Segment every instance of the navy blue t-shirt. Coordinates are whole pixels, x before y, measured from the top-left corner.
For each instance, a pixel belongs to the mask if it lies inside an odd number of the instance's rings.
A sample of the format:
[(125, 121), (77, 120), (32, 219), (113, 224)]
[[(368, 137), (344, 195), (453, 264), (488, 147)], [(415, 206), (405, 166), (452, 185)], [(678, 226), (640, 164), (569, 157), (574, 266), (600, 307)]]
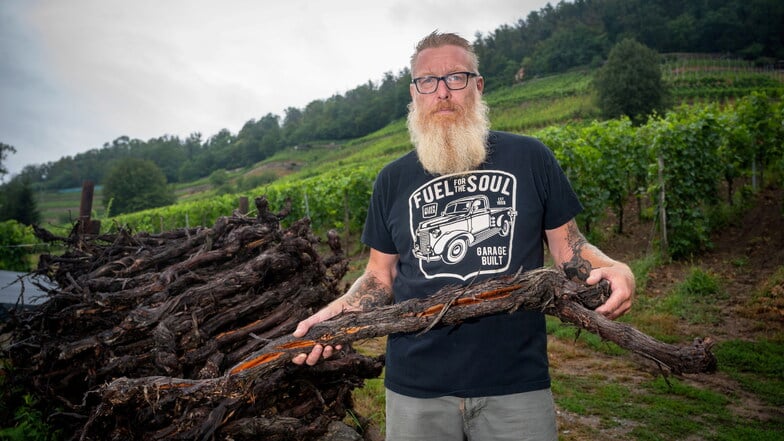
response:
[[(385, 166), (376, 178), (362, 241), (378, 251), (400, 256), (393, 288), (395, 302), (428, 296), (447, 285), (458, 285), (542, 267), (544, 231), (562, 226), (583, 209), (551, 150), (534, 138), (493, 131), (488, 138), (488, 158), (477, 170), (461, 174), (435, 176), (425, 172), (413, 151)], [(389, 335), (387, 344), (385, 386), (400, 394), (423, 398), (442, 396), (474, 397), (509, 394), (548, 388), (550, 384), (544, 314), (531, 311), (517, 311), (480, 318), (454, 326), (439, 327), (420, 335), (404, 333)]]

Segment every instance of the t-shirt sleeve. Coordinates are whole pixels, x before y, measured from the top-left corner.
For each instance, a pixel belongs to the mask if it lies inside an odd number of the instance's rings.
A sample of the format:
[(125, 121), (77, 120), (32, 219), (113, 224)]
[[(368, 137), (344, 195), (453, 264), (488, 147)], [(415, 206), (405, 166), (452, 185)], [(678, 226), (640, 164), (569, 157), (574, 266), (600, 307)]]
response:
[(544, 146), (544, 160), (548, 195), (547, 195), (545, 212), (543, 225), (545, 229), (550, 230), (560, 227), (580, 213), (584, 209), (574, 190), (552, 151), (548, 148)]
[(389, 209), (388, 204), (384, 203), (382, 196), (389, 193), (380, 190), (385, 186), (386, 179), (382, 172), (377, 178), (373, 186), (373, 192), (369, 204), (368, 211), (361, 239), (363, 243), (372, 248), (387, 254), (400, 254), (394, 244), (391, 232), (389, 228), (388, 217), (387, 213)]

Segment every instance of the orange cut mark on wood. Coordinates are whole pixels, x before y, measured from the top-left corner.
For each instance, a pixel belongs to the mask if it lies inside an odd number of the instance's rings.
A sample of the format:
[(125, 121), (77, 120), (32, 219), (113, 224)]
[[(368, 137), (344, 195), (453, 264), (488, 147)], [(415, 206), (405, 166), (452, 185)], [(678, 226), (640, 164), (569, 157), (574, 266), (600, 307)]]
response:
[(519, 285), (515, 285), (509, 287), (501, 288), (494, 290), (483, 292), (477, 295), (478, 298), (485, 300), (494, 300), (509, 297), (513, 291), (523, 288)]
[(257, 320), (253, 322), (240, 328), (223, 332), (219, 334), (214, 338), (218, 340), (219, 340), (224, 337), (232, 335), (250, 328), (251, 329), (261, 321)]
[(363, 329), (364, 329), (368, 326), (356, 326), (354, 327), (346, 328), (344, 331), (345, 333), (349, 335), (357, 333)]
[(284, 350), (293, 349), (307, 348), (313, 346), (317, 343), (312, 340), (297, 340), (299, 341), (294, 341), (277, 346), (277, 350), (278, 349)]
[[(480, 303), (484, 301), (488, 301), (497, 300), (511, 296), (511, 293), (521, 288), (521, 285), (516, 285), (483, 292), (473, 296), (465, 297), (456, 299), (452, 304), (456, 306), (465, 306)], [(420, 317), (425, 317), (435, 315), (441, 312), (444, 307), (444, 304), (439, 304), (430, 307), (415, 316)]]
[(248, 249), (253, 249), (258, 247), (264, 245), (265, 242), (268, 242), (268, 239), (264, 238), (262, 238), (248, 243), (245, 247)]
[(425, 317), (438, 314), (444, 307), (444, 304), (437, 304), (439, 305), (435, 305), (428, 308), (424, 311), (418, 314), (417, 313), (417, 317)]
[(457, 299), (454, 303), (455, 306), (463, 306), (480, 303), (484, 301), (485, 299), (478, 298), (472, 297), (467, 297), (465, 298), (461, 298)]
[(253, 359), (242, 363), (230, 371), (230, 376), (240, 372), (254, 367), (263, 364), (273, 361), (281, 357), (285, 352), (276, 352), (262, 355)]

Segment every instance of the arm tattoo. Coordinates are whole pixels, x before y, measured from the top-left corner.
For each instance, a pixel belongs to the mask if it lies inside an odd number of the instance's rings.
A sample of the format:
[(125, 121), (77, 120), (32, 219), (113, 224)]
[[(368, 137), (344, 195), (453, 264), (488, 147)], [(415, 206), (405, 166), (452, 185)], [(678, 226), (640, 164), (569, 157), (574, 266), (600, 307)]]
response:
[(568, 279), (586, 281), (592, 269), (592, 265), (582, 254), (584, 247), (589, 244), (580, 232), (575, 221), (571, 220), (567, 226), (567, 235), (566, 239), (567, 245), (571, 252), (572, 256), (570, 260), (563, 263), (563, 269)]
[(351, 307), (366, 311), (376, 307), (391, 304), (393, 299), (391, 289), (382, 284), (372, 273), (366, 273), (358, 279), (351, 287), (346, 294), (344, 299), (347, 305)]

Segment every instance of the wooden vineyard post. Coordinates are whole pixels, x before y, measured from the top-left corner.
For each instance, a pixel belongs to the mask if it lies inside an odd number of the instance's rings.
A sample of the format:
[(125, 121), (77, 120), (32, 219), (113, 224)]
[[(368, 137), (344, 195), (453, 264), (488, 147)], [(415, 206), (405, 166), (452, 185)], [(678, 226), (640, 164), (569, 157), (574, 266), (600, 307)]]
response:
[(95, 220), (91, 220), (92, 203), (94, 192), (94, 185), (93, 181), (87, 180), (83, 182), (82, 187), (80, 205), (78, 223), (79, 221), (79, 234), (83, 236), (86, 234), (94, 235), (100, 233), (100, 221)]
[(348, 250), (350, 249), (350, 222), (351, 220), (349, 206), (349, 195), (347, 189), (344, 192), (344, 237), (345, 249)]
[(661, 153), (658, 156), (658, 178), (660, 186), (659, 203), (659, 210), (661, 230), (662, 250), (663, 255), (667, 255), (668, 251), (667, 226), (666, 205), (665, 206), (666, 200), (665, 182), (664, 175), (664, 159)]

